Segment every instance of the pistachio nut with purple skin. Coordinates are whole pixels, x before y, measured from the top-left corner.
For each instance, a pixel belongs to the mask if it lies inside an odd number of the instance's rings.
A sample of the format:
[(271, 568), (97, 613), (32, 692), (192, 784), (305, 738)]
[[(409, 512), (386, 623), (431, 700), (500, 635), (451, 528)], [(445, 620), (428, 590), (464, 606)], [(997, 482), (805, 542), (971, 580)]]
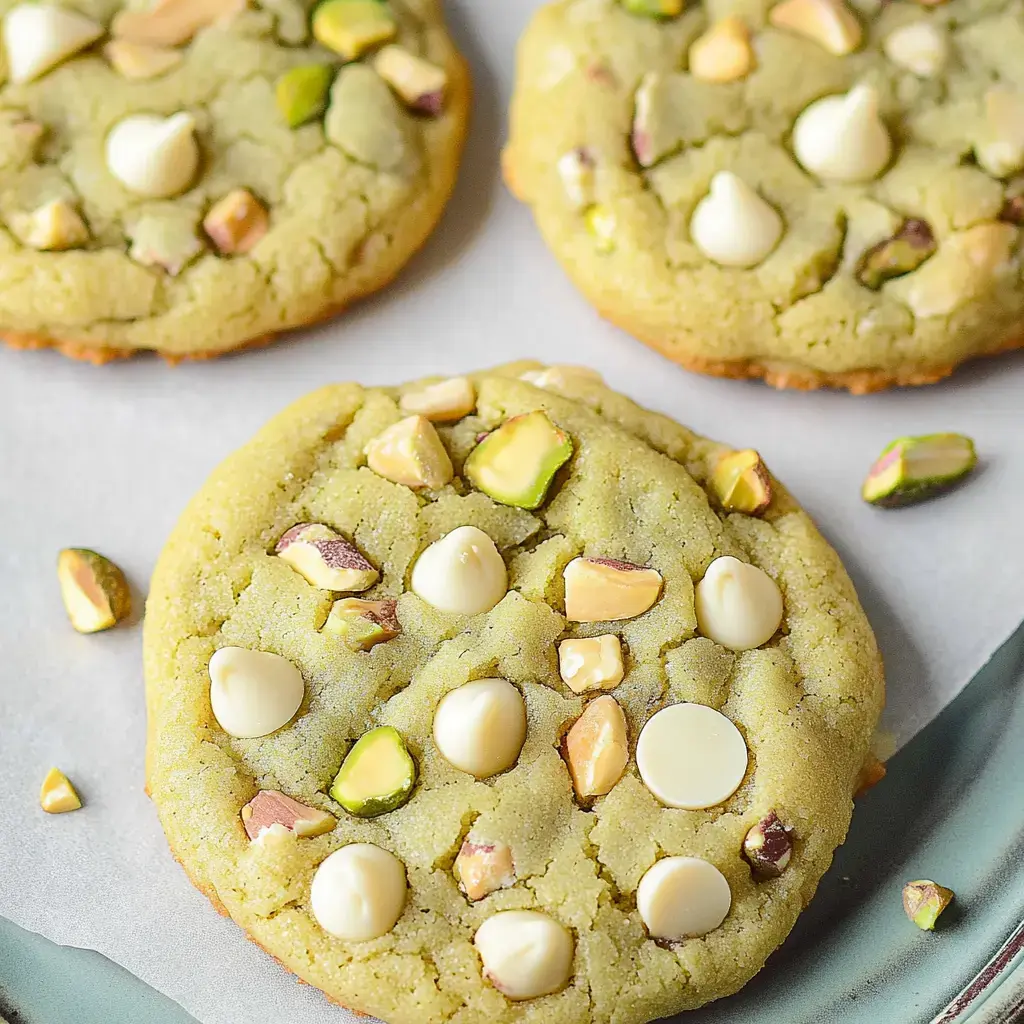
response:
[(871, 468), (862, 486), (862, 497), (868, 503), (884, 507), (899, 507), (923, 501), (947, 491), (972, 471), (978, 462), (973, 441), (964, 435), (953, 433), (939, 433), (928, 435), (901, 437), (887, 446)]
[(876, 244), (865, 251), (858, 262), (856, 272), (857, 279), (863, 286), (875, 291), (879, 290), (886, 281), (909, 273), (915, 270), (937, 251), (937, 243), (930, 227), (925, 221), (918, 219), (907, 219), (893, 237)]
[(366, 590), (376, 582), (379, 573), (354, 545), (324, 524), (304, 523), (290, 528), (280, 539), (275, 548), (275, 554), (290, 565), (312, 585), (324, 589), (341, 592)]
[(953, 891), (930, 880), (918, 880), (907, 883), (903, 890), (903, 904), (906, 915), (919, 929), (933, 931), (939, 917), (952, 901), (955, 895)]
[(710, 478), (711, 488), (724, 511), (743, 513), (754, 516), (761, 515), (770, 505), (772, 498), (771, 480), (767, 468), (757, 452), (751, 449), (727, 453), (715, 465)]
[(743, 841), (742, 854), (750, 865), (754, 880), (761, 881), (779, 877), (791, 861), (793, 845), (791, 837), (792, 828), (783, 824), (774, 810), (772, 810), (748, 831)]

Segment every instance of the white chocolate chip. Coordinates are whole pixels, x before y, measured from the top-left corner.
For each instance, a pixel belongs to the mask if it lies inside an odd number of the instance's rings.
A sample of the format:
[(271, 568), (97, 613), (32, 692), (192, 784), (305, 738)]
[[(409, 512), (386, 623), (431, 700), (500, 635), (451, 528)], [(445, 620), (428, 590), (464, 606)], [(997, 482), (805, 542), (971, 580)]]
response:
[(167, 118), (150, 115), (135, 115), (124, 118), (111, 129), (106, 142), (106, 161), (109, 170), (125, 187), (136, 194), (156, 198), (168, 198), (184, 192), (194, 180), (199, 161), (199, 150), (194, 133), (195, 121), (190, 113), (179, 112)]
[(894, 30), (883, 40), (883, 49), (887, 57), (894, 63), (919, 77), (930, 78), (940, 73), (947, 64), (950, 54), (950, 43), (945, 29), (935, 22), (917, 20)]
[(692, 44), (689, 51), (689, 69), (695, 79), (718, 83), (731, 82), (745, 77), (754, 67), (755, 55), (751, 44), (749, 31), (744, 21), (738, 15), (729, 15), (716, 23)]
[(465, 684), (446, 694), (437, 707), (433, 722), (433, 739), (440, 753), (453, 766), (478, 778), (487, 778), (503, 771), (515, 764), (525, 740), (527, 726), (524, 701), (518, 689), (506, 680), (488, 677)]
[(863, 30), (855, 14), (842, 0), (784, 0), (771, 9), (768, 19), (772, 25), (795, 33), (816, 42), (832, 55), (841, 56), (851, 53), (859, 46), (863, 35)]
[(623, 680), (624, 670), (620, 638), (613, 633), (589, 638), (576, 638), (562, 641), (558, 647), (560, 674), (562, 679), (574, 693), (581, 694), (590, 690), (611, 689)]
[(776, 246), (783, 232), (783, 222), (778, 212), (744, 181), (732, 172), (717, 172), (711, 182), (709, 194), (698, 203), (691, 220), (690, 231), (695, 244), (706, 257), (723, 266), (752, 267), (763, 261)]
[(778, 587), (772, 578), (759, 568), (730, 556), (716, 558), (709, 566), (703, 578), (695, 587), (695, 605), (699, 630), (705, 636), (734, 651), (742, 651), (759, 647), (772, 637), (781, 624), (783, 615), (783, 599)]
[(304, 696), (304, 685), (301, 673), (290, 661), (276, 654), (230, 646), (216, 650), (209, 663), (211, 706), (216, 719), (225, 732), (234, 737), (249, 738), (267, 735), (288, 724), (300, 707)]
[(604, 384), (603, 378), (597, 371), (587, 366), (564, 364), (557, 364), (538, 371), (527, 371), (520, 375), (520, 379), (542, 389), (561, 390), (575, 382)]
[(658, 860), (642, 877), (637, 890), (637, 908), (651, 937), (676, 940), (704, 935), (719, 927), (728, 915), (732, 900), (731, 890), (727, 880), (713, 864), (699, 858), (676, 856)]
[(104, 30), (98, 23), (76, 12), (49, 4), (24, 3), (13, 7), (4, 18), (3, 27), (4, 46), (10, 78), (13, 83), (24, 83), (37, 78), (68, 57), (84, 49), (101, 36)]
[(881, 173), (889, 162), (892, 152), (891, 137), (879, 114), (879, 98), (875, 89), (867, 85), (857, 85), (846, 94), (828, 96), (809, 105), (798, 117), (793, 130), (792, 143), (797, 160), (809, 172), (826, 181), (855, 183), (873, 180)]
[(1019, 92), (1007, 86), (995, 86), (985, 93), (985, 115), (980, 136), (975, 145), (975, 155), (982, 168), (995, 177), (1005, 178), (1024, 169), (1024, 91)]
[(407, 883), (404, 864), (392, 854), (370, 843), (353, 843), (334, 852), (319, 865), (312, 881), (310, 903), (313, 914), (322, 928), (334, 937), (353, 942), (368, 941), (388, 933), (400, 918), (406, 901)]
[(414, 566), (411, 577), (411, 588), (419, 597), (438, 610), (463, 614), (476, 614), (489, 611), (503, 598), (507, 590), (507, 571), (500, 554), (490, 537), (476, 527), (464, 526), (455, 529), (423, 551)]
[(408, 414), (419, 415), (432, 422), (447, 422), (457, 420), (473, 412), (476, 400), (473, 384), (467, 377), (454, 377), (402, 395), (399, 404), (400, 409)]
[(658, 711), (645, 725), (637, 742), (636, 763), (644, 784), (665, 805), (682, 809), (697, 810), (715, 806), (727, 800), (741, 784), (747, 768), (748, 756), (745, 741), (734, 724), (715, 709), (694, 703), (679, 703)]
[(532, 910), (514, 910), (497, 913), (486, 919), (475, 934), (474, 943), (482, 960), (484, 976), (510, 1000), (521, 1001), (552, 993), (564, 987), (571, 975), (574, 950), (573, 939), (568, 930), (548, 915)]

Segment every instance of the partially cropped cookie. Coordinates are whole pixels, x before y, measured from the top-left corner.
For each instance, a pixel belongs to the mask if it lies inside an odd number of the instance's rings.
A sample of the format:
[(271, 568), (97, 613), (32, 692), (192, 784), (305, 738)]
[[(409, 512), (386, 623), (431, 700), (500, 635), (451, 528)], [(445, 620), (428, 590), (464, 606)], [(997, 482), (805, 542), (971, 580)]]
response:
[(149, 721), (148, 784), (172, 849), (194, 882), (274, 957), (339, 1003), (394, 1024), (518, 1022), (642, 1024), (732, 993), (753, 976), (789, 932), (846, 834), (855, 791), (883, 699), (882, 670), (873, 634), (838, 558), (752, 448), (734, 453), (628, 401), (579, 368), (518, 364), (475, 375), (381, 390), (336, 384), (301, 399), (216, 472), (186, 511), (161, 556), (147, 606), (145, 652)]
[(856, 392), (937, 381), (967, 359), (1024, 345), (1024, 11), (1012, 0), (900, 0), (557, 0), (538, 11), (521, 42), (504, 174), (513, 191), (530, 206), (544, 238), (579, 288), (603, 315), (688, 369), (729, 377), (762, 377), (778, 387), (837, 386)]
[(54, 347), (69, 355), (98, 363), (152, 349), (171, 360), (212, 357), (338, 313), (348, 304), (386, 285), (431, 232), (454, 184), (467, 118), (469, 85), (464, 64), (446, 33), (439, 0), (159, 0), (149, 6), (94, 0), (72, 7), (27, 1), (0, 5), (5, 72), (0, 95), (0, 338), (19, 348)]

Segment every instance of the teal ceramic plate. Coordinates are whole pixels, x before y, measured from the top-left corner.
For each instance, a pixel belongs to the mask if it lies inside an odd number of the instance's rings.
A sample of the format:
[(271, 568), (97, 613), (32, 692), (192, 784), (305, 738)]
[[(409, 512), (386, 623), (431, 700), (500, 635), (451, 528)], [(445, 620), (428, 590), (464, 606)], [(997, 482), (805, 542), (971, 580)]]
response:
[[(940, 718), (889, 763), (889, 776), (859, 803), (850, 836), (794, 933), (760, 976), (738, 995), (680, 1019), (687, 1024), (955, 1024), (1005, 1024), (1024, 1019), (1024, 805), (1021, 786), (1024, 757), (1024, 637), (1023, 627)], [(0, 919), (0, 1014), (19, 1024), (195, 1024), (195, 1020), (170, 1001), (94, 952), (57, 947)], [(958, 897), (934, 934), (920, 932), (902, 915), (901, 890), (905, 880), (930, 877), (954, 889)]]

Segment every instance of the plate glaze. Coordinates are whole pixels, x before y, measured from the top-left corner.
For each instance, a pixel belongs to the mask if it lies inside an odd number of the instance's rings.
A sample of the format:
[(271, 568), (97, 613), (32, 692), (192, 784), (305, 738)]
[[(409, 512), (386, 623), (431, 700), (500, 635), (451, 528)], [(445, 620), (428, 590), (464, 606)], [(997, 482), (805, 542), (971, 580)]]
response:
[[(1020, 779), (1024, 758), (1024, 633), (1022, 627), (940, 717), (889, 763), (889, 776), (860, 801), (849, 837), (792, 935), (760, 975), (738, 995), (676, 1018), (679, 1024), (761, 1024), (767, 1020), (796, 1024), (1006, 1024), (1024, 1019), (1024, 872), (1021, 868), (1024, 822)], [(180, 1007), (95, 952), (59, 947), (0, 918), (0, 1012), (14, 1024), (93, 1024), (144, 1021), (148, 1024), (197, 1024)], [(900, 890), (907, 879), (930, 877), (955, 890), (956, 899), (935, 933), (920, 933), (903, 915)]]

